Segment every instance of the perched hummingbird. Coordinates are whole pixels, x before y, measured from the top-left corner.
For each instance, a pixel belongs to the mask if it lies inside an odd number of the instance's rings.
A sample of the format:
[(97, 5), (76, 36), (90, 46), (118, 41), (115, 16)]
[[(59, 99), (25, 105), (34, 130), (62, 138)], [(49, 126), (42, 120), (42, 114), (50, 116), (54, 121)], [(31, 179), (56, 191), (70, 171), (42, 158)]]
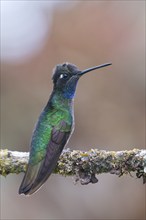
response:
[(111, 65), (111, 63), (107, 63), (97, 66), (81, 71), (74, 65), (69, 63), (65, 63), (56, 66), (52, 79), (53, 81), (54, 87), (48, 102), (40, 115), (32, 136), (30, 153), (28, 166), (24, 177), (19, 190), (19, 194), (31, 195), (39, 189), (49, 177), (56, 165), (60, 155), (64, 147), (68, 141), (73, 131), (74, 123), (73, 100), (76, 88), (77, 83), (81, 76), (90, 71)]

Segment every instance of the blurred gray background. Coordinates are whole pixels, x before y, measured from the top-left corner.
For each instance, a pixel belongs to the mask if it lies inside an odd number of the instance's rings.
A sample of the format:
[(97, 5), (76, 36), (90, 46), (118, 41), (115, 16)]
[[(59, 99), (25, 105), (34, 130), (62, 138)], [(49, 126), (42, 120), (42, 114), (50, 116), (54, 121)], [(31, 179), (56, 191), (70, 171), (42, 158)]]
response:
[[(72, 149), (88, 150), (92, 148), (111, 150), (121, 150), (145, 147), (145, 50), (145, 1), (88, 1), (1, 1), (1, 144), (3, 148), (7, 148), (11, 150), (28, 151), (32, 130), (40, 112), (48, 100), (52, 87), (52, 70), (56, 64), (67, 61), (75, 64), (82, 70), (89, 67), (107, 62), (113, 62), (112, 66), (92, 72), (81, 79), (78, 85), (75, 101), (75, 131), (67, 145)], [(109, 219), (145, 219), (145, 187), (140, 180), (126, 176), (120, 178), (107, 174), (98, 176), (99, 184), (90, 184), (86, 186), (74, 185), (72, 177), (64, 177), (53, 174), (42, 188), (34, 196), (27, 197), (18, 195), (18, 189), (24, 174), (9, 175), (5, 178), (1, 176), (1, 219)]]

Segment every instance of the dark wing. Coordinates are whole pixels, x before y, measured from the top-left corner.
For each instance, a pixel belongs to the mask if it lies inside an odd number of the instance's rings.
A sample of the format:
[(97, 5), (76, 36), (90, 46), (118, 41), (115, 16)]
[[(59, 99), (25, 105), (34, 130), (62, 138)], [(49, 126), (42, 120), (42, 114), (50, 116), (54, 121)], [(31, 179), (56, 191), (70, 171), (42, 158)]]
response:
[(66, 128), (67, 124), (63, 121), (61, 123), (61, 127), (58, 131), (55, 127), (52, 129), (51, 138), (48, 144), (48, 146), (46, 150), (46, 154), (43, 160), (38, 163), (34, 165), (33, 166), (30, 162), (29, 164), (23, 180), (19, 190), (19, 194), (24, 194), (29, 195), (33, 193), (39, 189), (44, 183), (48, 178), (52, 172), (56, 165), (63, 148), (67, 142), (68, 138), (69, 140), (70, 133), (70, 129), (69, 131), (65, 131), (67, 130)]

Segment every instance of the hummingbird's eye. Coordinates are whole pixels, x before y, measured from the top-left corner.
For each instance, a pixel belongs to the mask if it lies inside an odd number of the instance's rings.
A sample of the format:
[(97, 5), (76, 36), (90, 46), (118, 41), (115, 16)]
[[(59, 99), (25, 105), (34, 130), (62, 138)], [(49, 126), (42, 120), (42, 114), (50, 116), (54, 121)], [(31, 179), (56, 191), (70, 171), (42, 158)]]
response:
[(68, 75), (64, 73), (65, 74), (61, 74), (59, 78), (61, 79), (65, 78), (64, 79), (68, 77)]

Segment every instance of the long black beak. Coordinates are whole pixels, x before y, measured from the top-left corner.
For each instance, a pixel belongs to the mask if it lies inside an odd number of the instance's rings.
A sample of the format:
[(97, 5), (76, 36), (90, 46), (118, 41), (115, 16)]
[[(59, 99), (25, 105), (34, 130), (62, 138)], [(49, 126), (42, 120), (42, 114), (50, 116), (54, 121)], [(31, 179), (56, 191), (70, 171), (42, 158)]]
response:
[(102, 65), (92, 67), (84, 70), (79, 73), (78, 75), (80, 76), (86, 73), (94, 70), (97, 69), (111, 65), (113, 64), (111, 63), (107, 63), (103, 64), (100, 64)]

